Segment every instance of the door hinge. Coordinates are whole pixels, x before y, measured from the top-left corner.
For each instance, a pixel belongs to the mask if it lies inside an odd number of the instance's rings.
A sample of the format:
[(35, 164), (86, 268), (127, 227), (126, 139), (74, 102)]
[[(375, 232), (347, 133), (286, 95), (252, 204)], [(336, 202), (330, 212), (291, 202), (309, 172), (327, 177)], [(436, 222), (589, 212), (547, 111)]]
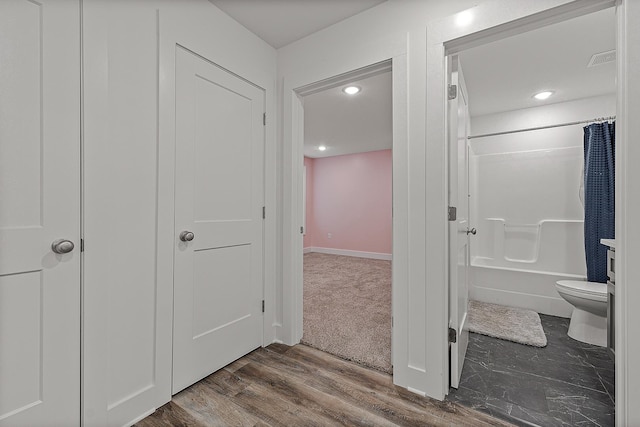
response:
[(262, 218), (265, 219), (266, 217), (266, 208), (264, 205), (262, 208)]
[(263, 113), (263, 125), (266, 126), (266, 113)]
[(262, 313), (266, 312), (265, 311), (265, 300), (262, 300), (262, 306), (261, 304)]
[(448, 221), (453, 221), (457, 220), (457, 208), (453, 206), (449, 206), (448, 209)]
[(84, 252), (84, 239), (80, 239), (80, 251), (83, 252)]
[(450, 327), (448, 330), (448, 342), (451, 343), (456, 343), (457, 341), (457, 331), (453, 328)]
[(453, 85), (449, 84), (448, 87), (448, 99), (451, 100), (452, 100), (457, 98), (457, 85)]
[(302, 225), (300, 228), (300, 233), (303, 234), (304, 234), (304, 228)]

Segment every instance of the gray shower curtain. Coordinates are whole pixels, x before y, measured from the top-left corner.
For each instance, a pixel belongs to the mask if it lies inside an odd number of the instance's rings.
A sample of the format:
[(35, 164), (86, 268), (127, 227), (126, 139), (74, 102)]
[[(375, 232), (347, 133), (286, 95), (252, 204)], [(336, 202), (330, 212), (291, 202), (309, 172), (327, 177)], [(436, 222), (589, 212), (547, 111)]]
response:
[(585, 213), (584, 226), (585, 250), (587, 270), (587, 280), (595, 282), (607, 282), (607, 248), (600, 243), (600, 239), (606, 238), (611, 239), (615, 238), (615, 156), (615, 122), (613, 123), (595, 123), (584, 127), (584, 163), (585, 167), (584, 186), (584, 194)]

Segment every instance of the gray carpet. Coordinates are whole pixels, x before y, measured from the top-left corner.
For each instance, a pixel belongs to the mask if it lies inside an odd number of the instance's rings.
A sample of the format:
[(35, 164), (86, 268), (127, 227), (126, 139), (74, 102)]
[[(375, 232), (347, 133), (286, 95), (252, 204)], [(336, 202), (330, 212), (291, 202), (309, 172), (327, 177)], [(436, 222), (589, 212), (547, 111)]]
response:
[(387, 261), (314, 253), (304, 254), (303, 343), (345, 359), (388, 373), (392, 373), (391, 358), (391, 262)]
[(539, 316), (535, 311), (493, 304), (470, 300), (468, 310), (468, 327), (469, 331), (518, 343), (538, 347), (546, 347), (547, 341)]

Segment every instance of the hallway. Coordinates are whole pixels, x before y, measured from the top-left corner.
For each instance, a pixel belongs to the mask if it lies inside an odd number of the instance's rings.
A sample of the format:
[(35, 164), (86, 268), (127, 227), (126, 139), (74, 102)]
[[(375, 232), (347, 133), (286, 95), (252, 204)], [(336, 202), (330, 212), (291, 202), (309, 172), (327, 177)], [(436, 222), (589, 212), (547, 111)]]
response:
[(258, 349), (174, 396), (173, 400), (136, 425), (140, 427), (185, 426), (325, 426), (329, 425), (422, 426), (505, 426), (509, 424), (455, 403), (425, 398), (393, 385), (391, 376), (346, 361), (303, 345), (291, 346), (273, 344), (263, 349)]

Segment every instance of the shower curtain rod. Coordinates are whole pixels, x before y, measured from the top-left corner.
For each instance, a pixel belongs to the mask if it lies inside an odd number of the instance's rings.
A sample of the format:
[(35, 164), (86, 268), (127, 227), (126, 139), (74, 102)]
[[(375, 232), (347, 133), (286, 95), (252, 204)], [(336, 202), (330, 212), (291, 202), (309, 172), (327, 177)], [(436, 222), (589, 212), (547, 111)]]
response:
[(468, 139), (472, 139), (479, 138), (495, 136), (524, 132), (539, 130), (568, 126), (581, 124), (593, 122), (600, 122), (604, 121), (615, 120), (617, 116), (611, 116), (607, 117), (604, 117), (587, 120), (577, 121), (559, 124), (551, 125), (529, 128), (507, 131), (492, 133), (478, 135), (468, 136)]

